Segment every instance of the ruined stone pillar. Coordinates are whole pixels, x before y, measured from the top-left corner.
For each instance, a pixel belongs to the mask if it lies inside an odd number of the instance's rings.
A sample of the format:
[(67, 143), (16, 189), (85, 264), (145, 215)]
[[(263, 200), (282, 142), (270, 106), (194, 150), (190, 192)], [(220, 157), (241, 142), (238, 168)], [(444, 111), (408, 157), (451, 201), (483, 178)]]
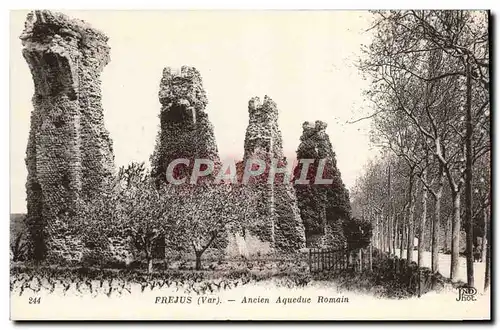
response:
[[(342, 228), (342, 220), (350, 219), (350, 209), (349, 194), (342, 181), (340, 172), (337, 167), (336, 158), (328, 134), (326, 133), (327, 123), (319, 120), (313, 123), (309, 122), (303, 122), (303, 132), (297, 152), (297, 159), (314, 159), (314, 163), (310, 164), (306, 178), (310, 181), (310, 185), (296, 184), (295, 188), (299, 206), (304, 223), (308, 247), (318, 247), (343, 248), (345, 241)], [(324, 168), (320, 178), (331, 180), (331, 184), (315, 184), (316, 176), (319, 169), (319, 163), (323, 160)], [(299, 164), (295, 170), (295, 177), (299, 177), (302, 171), (302, 164)]]
[(78, 203), (98, 194), (112, 176), (114, 171), (114, 160), (111, 141), (104, 125), (101, 103), (100, 73), (109, 61), (109, 49), (106, 36), (80, 20), (71, 19), (64, 15), (44, 10), (29, 13), (21, 39), (24, 47), (23, 54), (31, 71), (34, 83), (33, 110), (31, 116), (31, 125), (26, 156), (28, 175), (26, 187), (27, 191), (28, 225), (29, 224), (33, 258), (42, 261), (47, 255), (67, 259), (79, 259), (80, 250), (75, 241), (67, 237), (66, 231), (68, 223), (75, 214)]
[(283, 182), (283, 175), (276, 175), (274, 183), (270, 184), (268, 180), (269, 170), (273, 159), (280, 163), (280, 167), (286, 167), (286, 160), (283, 153), (281, 132), (278, 123), (278, 109), (275, 102), (266, 95), (262, 103), (258, 97), (252, 98), (249, 102), (249, 124), (247, 128), (245, 139), (243, 164), (252, 159), (259, 159), (264, 161), (267, 167), (264, 174), (249, 181), (249, 186), (260, 194), (259, 201), (258, 218), (248, 230), (263, 241), (269, 243), (271, 249), (286, 252), (294, 252), (305, 246), (305, 236), (293, 186), (288, 182)]
[(179, 179), (186, 177), (188, 183), (193, 169), (194, 159), (203, 158), (212, 160), (215, 164), (215, 172), (220, 162), (213, 127), (205, 110), (208, 101), (203, 86), (201, 75), (194, 67), (182, 66), (180, 70), (164, 68), (160, 84), (159, 99), (161, 104), (160, 121), (160, 130), (157, 137), (155, 150), (151, 157), (152, 175), (158, 182), (167, 182), (166, 171), (168, 166), (174, 159), (185, 158), (190, 160), (190, 166), (177, 166), (174, 178)]
[[(185, 184), (189, 185), (194, 166), (195, 159), (204, 159), (211, 160), (214, 164), (213, 174), (197, 179), (198, 183), (212, 181), (220, 167), (220, 161), (213, 127), (205, 110), (208, 101), (203, 86), (202, 78), (197, 69), (184, 65), (180, 69), (164, 68), (160, 82), (159, 99), (161, 105), (160, 116), (160, 128), (156, 141), (155, 149), (150, 158), (152, 169), (151, 174), (157, 184), (168, 183), (166, 172), (170, 163), (174, 160), (183, 158), (189, 160), (189, 166), (182, 165), (176, 166), (173, 172), (173, 178), (179, 180), (185, 179)], [(160, 238), (154, 249), (157, 256), (164, 256), (164, 239)], [(200, 170), (206, 170), (205, 164)]]

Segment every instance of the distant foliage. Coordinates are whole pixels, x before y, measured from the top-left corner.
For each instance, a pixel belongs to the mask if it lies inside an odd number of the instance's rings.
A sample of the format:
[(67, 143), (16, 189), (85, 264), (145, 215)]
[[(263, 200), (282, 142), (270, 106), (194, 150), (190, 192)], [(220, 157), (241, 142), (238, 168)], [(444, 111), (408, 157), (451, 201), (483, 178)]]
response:
[(372, 224), (366, 220), (352, 217), (352, 218), (343, 222), (343, 228), (344, 234), (346, 238), (348, 249), (352, 251), (353, 250), (361, 249), (367, 247), (370, 243), (372, 236)]
[(23, 261), (29, 258), (30, 247), (29, 244), (29, 233), (27, 225), (27, 218), (25, 214), (10, 214), (10, 257), (13, 262), (19, 261)]
[(23, 241), (24, 236), (22, 232), (19, 232), (15, 237), (15, 238), (10, 244), (11, 260), (14, 262), (19, 261), (23, 261), (25, 260), (27, 256), (28, 246), (26, 241)]

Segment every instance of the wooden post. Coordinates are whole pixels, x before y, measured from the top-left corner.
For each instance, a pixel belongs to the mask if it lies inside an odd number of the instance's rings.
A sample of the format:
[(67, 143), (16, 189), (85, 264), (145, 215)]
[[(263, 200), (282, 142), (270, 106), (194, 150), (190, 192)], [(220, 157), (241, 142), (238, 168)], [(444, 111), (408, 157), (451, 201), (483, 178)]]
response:
[(324, 252), (324, 269), (328, 270), (328, 247)]
[(330, 252), (328, 248), (325, 252), (326, 266), (326, 267), (329, 271), (330, 267), (330, 262), (329, 258), (330, 256)]
[(330, 255), (329, 253), (330, 263), (330, 269), (333, 269), (334, 263), (334, 253), (333, 249), (330, 249)]
[(359, 249), (358, 253), (359, 261), (359, 270), (361, 273), (363, 269), (362, 268), (362, 249)]
[(311, 261), (312, 269), (315, 270), (316, 268), (315, 259), (314, 250), (312, 247), (311, 252)]
[(309, 266), (310, 272), (313, 272), (312, 267), (312, 252), (310, 247), (309, 250)]
[(311, 254), (312, 252), (312, 261), (313, 267), (316, 271), (317, 267), (317, 262), (315, 258), (315, 250), (313, 247)]
[(373, 247), (371, 243), (369, 246), (369, 270), (370, 272), (373, 271)]
[(317, 261), (317, 266), (319, 272), (321, 269), (321, 262), (320, 251), (318, 248), (316, 251)]
[(316, 251), (317, 250), (313, 249), (312, 254), (313, 259), (313, 263), (315, 270), (316, 272), (318, 267), (317, 263), (317, 260)]
[(327, 271), (329, 266), (328, 257), (328, 249), (329, 248), (325, 249), (324, 254), (324, 259), (325, 263), (324, 267)]
[(318, 252), (318, 267), (320, 271), (321, 271), (323, 267), (322, 256), (323, 258), (322, 251), (319, 247)]
[(332, 250), (331, 259), (332, 257), (332, 269), (336, 268), (335, 267), (335, 263), (336, 251), (334, 250)]
[(418, 296), (420, 299), (422, 292), (422, 290), (421, 285), (422, 287), (421, 279), (422, 281), (421, 270), (419, 266), (418, 271)]

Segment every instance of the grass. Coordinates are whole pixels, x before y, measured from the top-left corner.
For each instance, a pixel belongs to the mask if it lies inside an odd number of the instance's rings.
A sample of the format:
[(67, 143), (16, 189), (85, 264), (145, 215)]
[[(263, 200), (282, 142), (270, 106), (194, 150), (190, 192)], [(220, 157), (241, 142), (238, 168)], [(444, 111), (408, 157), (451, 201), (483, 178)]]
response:
[(268, 280), (272, 280), (277, 286), (293, 287), (307, 285), (311, 279), (308, 273), (289, 270), (284, 272), (270, 270), (258, 271), (246, 269), (234, 270), (201, 270), (203, 271), (171, 269), (156, 271), (150, 274), (140, 269), (116, 269), (84, 268), (80, 267), (34, 266), (17, 265), (11, 268), (10, 286), (11, 292), (15, 292), (21, 295), (28, 290), (35, 292), (45, 289), (52, 293), (57, 289), (66, 292), (73, 290), (83, 293), (82, 288), (91, 293), (98, 292), (104, 293), (109, 295), (114, 292), (120, 294), (131, 291), (132, 285), (139, 285), (142, 291), (149, 289), (160, 289), (164, 287), (173, 287), (185, 293), (203, 294), (236, 288), (236, 287)]
[[(272, 281), (274, 285), (290, 288), (305, 287), (315, 282), (326, 281), (333, 283), (338, 289), (371, 294), (375, 296), (396, 299), (408, 298), (418, 294), (416, 265), (407, 266), (403, 271), (395, 272), (395, 261), (378, 251), (374, 251), (372, 271), (355, 272), (351, 269), (340, 271), (327, 271), (311, 274), (309, 271), (307, 254), (289, 255), (271, 255), (252, 258), (237, 258), (229, 259), (213, 257), (203, 260), (204, 270), (194, 270), (194, 260), (182, 258), (156, 262), (152, 273), (147, 273), (145, 264), (137, 262), (127, 266), (123, 264), (108, 264), (101, 267), (74, 264), (60, 265), (35, 265), (21, 262), (11, 264), (11, 291), (22, 292), (27, 289), (36, 290), (43, 287), (52, 292), (58, 287), (69, 289), (85, 286), (91, 291), (105, 287), (110, 289), (105, 293), (130, 291), (131, 285), (139, 285), (142, 290), (167, 287), (174, 287), (186, 293), (193, 292), (200, 294), (235, 288), (239, 286), (265, 281)], [(421, 285), (422, 293), (444, 287), (446, 280), (442, 276), (429, 274), (430, 270), (420, 269), (424, 279)], [(114, 283), (114, 290), (110, 287)]]

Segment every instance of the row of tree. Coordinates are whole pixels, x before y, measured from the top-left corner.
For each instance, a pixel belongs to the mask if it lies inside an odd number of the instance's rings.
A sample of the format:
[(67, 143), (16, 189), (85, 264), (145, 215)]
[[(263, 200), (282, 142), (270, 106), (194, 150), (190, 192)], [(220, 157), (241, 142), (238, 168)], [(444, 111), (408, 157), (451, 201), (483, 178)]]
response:
[[(80, 205), (78, 214), (72, 222), (73, 235), (83, 242), (86, 253), (103, 262), (115, 258), (111, 250), (113, 243), (122, 240), (120, 245), (126, 249), (131, 248), (139, 253), (135, 258), (146, 261), (149, 273), (153, 270), (153, 260), (158, 257), (155, 252), (160, 248), (165, 256), (165, 251), (185, 253), (192, 253), (195, 257), (195, 269), (202, 269), (202, 255), (210, 248), (221, 250), (227, 245), (228, 233), (243, 232), (246, 228), (257, 225), (258, 206), (260, 195), (255, 189), (251, 189), (246, 185), (234, 183), (224, 183), (218, 184), (206, 183), (178, 185), (157, 183), (143, 163), (132, 163), (125, 167), (121, 167), (115, 180), (108, 191), (104, 194), (96, 196), (90, 201)], [(336, 235), (330, 244), (337, 246), (337, 240), (341, 238), (347, 245), (348, 251), (356, 251), (368, 245), (371, 235), (371, 223), (348, 216), (339, 222), (340, 229), (331, 234)], [(327, 221), (340, 221), (336, 218)]]
[(90, 202), (82, 205), (80, 213), (75, 219), (75, 229), (89, 251), (98, 252), (103, 256), (109, 253), (110, 242), (117, 238), (123, 238), (130, 242), (135, 249), (139, 251), (148, 264), (148, 271), (152, 272), (155, 247), (159, 242), (168, 244), (161, 248), (194, 253), (196, 260), (196, 269), (201, 269), (201, 256), (210, 247), (219, 247), (225, 242), (227, 230), (242, 228), (254, 217), (256, 199), (251, 190), (241, 185), (232, 184), (162, 185), (156, 184), (143, 163), (133, 163), (128, 166), (120, 168), (117, 178), (107, 194), (98, 196)]
[(407, 249), (407, 260), (412, 260), (414, 237), (418, 237), (418, 264), (422, 263), (425, 242), (432, 255), (432, 271), (438, 272), (440, 249), (451, 250), (450, 278), (457, 279), (461, 231), (465, 232), (465, 253), (467, 260), (467, 281), (469, 286), (474, 286), (474, 253), (481, 249), (486, 265), (485, 287), (489, 287), (489, 259), (490, 153), (491, 146), (490, 131), (489, 54), (488, 13), (469, 11), (409, 11), (378, 11), (373, 13), (374, 19), (372, 29), (373, 39), (360, 63), (360, 69), (371, 81), (371, 87), (366, 93), (375, 111), (371, 114), (373, 142), (383, 148), (383, 158), (368, 164), (365, 175), (359, 179), (352, 194), (354, 211), (360, 216), (368, 217), (374, 225), (374, 238), (378, 245), (389, 251)]

